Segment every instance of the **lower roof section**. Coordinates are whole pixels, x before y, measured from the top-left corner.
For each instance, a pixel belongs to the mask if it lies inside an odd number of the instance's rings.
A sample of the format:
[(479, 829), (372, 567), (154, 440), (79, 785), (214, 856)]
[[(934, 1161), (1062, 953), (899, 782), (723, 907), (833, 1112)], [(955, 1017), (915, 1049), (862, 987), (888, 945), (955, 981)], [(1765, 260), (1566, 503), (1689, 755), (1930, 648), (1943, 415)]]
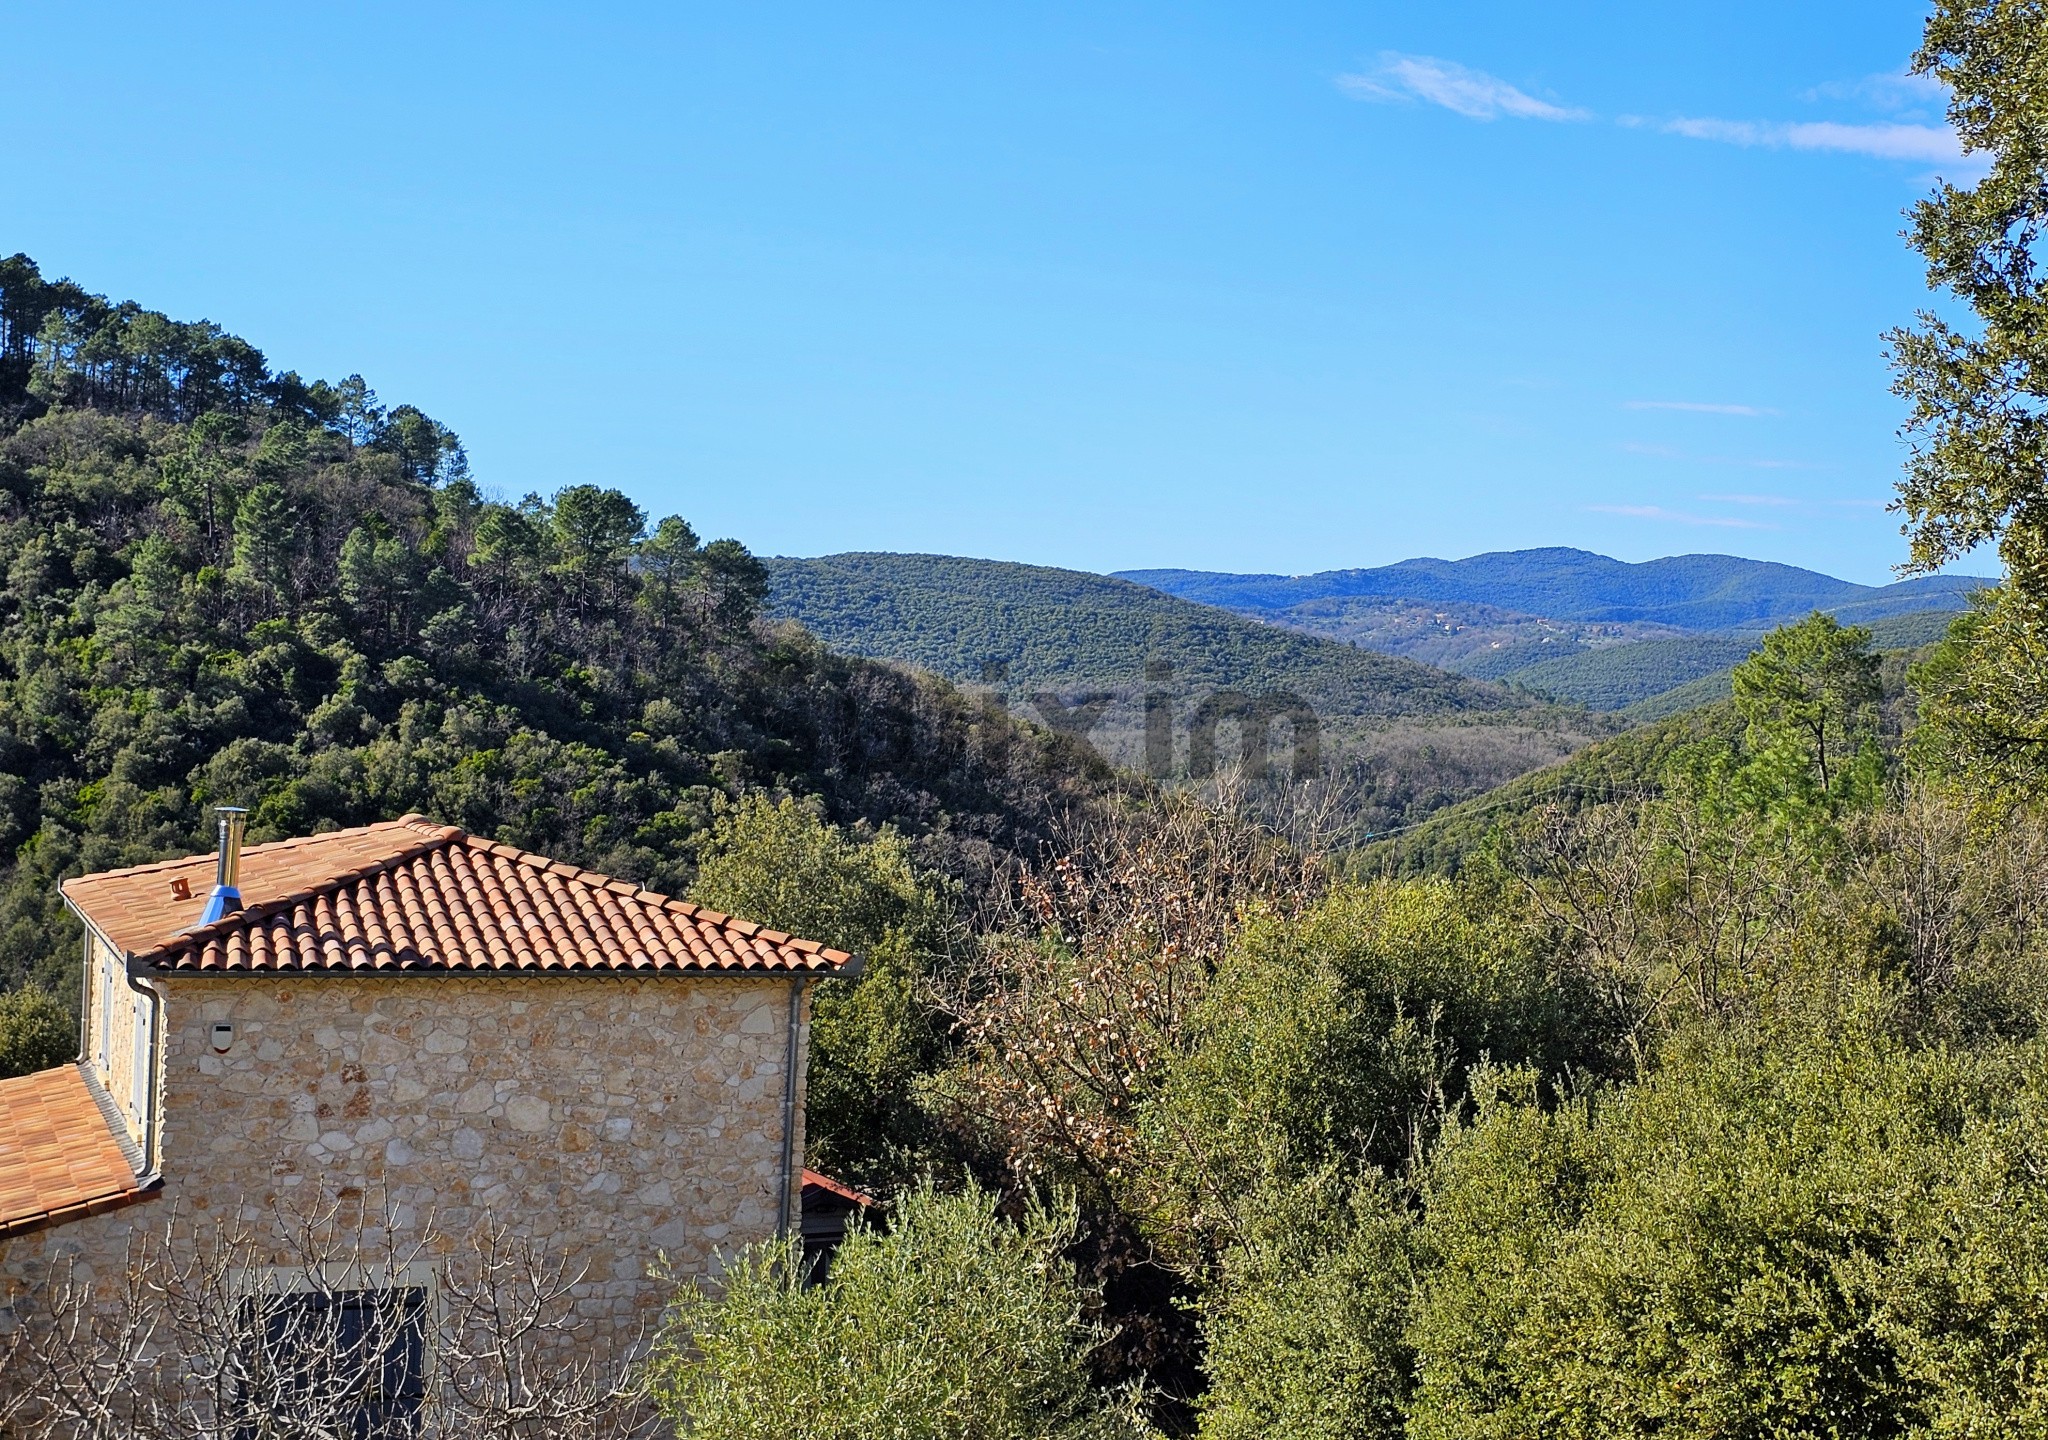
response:
[(0, 1238), (117, 1207), (154, 1193), (138, 1184), (138, 1177), (82, 1066), (70, 1064), (0, 1081)]

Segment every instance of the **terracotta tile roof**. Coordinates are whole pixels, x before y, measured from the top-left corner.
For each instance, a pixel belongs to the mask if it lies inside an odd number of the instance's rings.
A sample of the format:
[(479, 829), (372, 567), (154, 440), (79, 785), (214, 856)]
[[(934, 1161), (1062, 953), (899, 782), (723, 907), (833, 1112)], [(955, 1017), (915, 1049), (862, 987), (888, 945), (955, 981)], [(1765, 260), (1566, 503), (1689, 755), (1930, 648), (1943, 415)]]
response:
[(79, 1066), (66, 1065), (0, 1081), (0, 1237), (112, 1208), (155, 1192), (137, 1187), (137, 1177)]
[(807, 1206), (830, 1197), (862, 1208), (874, 1204), (872, 1198), (821, 1172), (806, 1168), (802, 1172), (802, 1197)]
[(195, 926), (214, 876), (214, 856), (206, 855), (73, 879), (62, 888), (75, 907), (114, 944), (161, 970), (192, 973), (518, 971), (850, 973), (851, 955), (411, 815), (393, 821), (325, 835), (249, 847), (241, 853), (241, 911), (204, 928)]

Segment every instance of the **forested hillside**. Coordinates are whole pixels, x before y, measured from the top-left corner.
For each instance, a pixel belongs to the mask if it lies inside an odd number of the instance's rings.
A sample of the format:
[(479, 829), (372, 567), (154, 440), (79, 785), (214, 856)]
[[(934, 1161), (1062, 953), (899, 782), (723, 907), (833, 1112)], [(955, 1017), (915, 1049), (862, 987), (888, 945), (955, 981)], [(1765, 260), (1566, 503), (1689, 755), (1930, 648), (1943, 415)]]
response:
[(1052, 812), (1106, 774), (1088, 753), (939, 682), (832, 654), (798, 629), (761, 621), (767, 574), (737, 540), (702, 540), (681, 516), (652, 520), (621, 493), (567, 477), (553, 496), (491, 499), (452, 431), (410, 405), (385, 405), (358, 376), (329, 385), (274, 368), (256, 348), (209, 323), (187, 323), (43, 278), (25, 255), (0, 263), (0, 990), (31, 973), (66, 994), (76, 935), (56, 897), (61, 876), (208, 848), (208, 805), (249, 804), (253, 841), (416, 811), (668, 890), (684, 889), (720, 802), (756, 788), (817, 795), (835, 820), (903, 826), (928, 864), (966, 876), (1009, 847), (1033, 849)]
[[(1735, 667), (1727, 667), (1624, 711), (1637, 727), (1591, 745), (1558, 764), (1521, 776), (1492, 792), (1445, 809), (1424, 822), (1367, 844), (1352, 862), (1367, 873), (1456, 875), (1483, 850), (1496, 829), (1513, 826), (1541, 808), (1569, 816), (1594, 806), (1644, 801), (1662, 794), (1673, 757), (1689, 745), (1737, 743), (1743, 724), (1732, 698)], [(1872, 654), (1877, 691), (1872, 714), (1873, 730), (1889, 748), (1898, 749), (1911, 726), (1913, 702), (1908, 678), (1912, 669), (1946, 633), (1951, 618), (1939, 615), (1904, 615), (1851, 631)], [(1762, 646), (1745, 645), (1745, 657)]]
[(1718, 633), (1637, 642), (1539, 661), (1513, 672), (1513, 682), (1532, 691), (1604, 710), (1618, 710), (1718, 672), (1725, 672), (1754, 650), (1760, 636)]
[(1255, 624), (1222, 610), (1182, 600), (1121, 580), (1075, 571), (949, 556), (846, 553), (812, 559), (769, 558), (773, 612), (798, 620), (824, 641), (854, 653), (899, 660), (956, 680), (1000, 681), (1011, 688), (1062, 693), (1143, 685), (1148, 665), (1170, 664), (1176, 681), (1203, 689), (1291, 690), (1329, 714), (1379, 719), (1510, 710), (1524, 705), (1512, 695), (1427, 666)]
[[(1744, 632), (1716, 632), (1606, 647), (1540, 662), (1514, 671), (1512, 684), (1554, 699), (1617, 712), (1630, 719), (1653, 719), (1728, 696), (1730, 669), (1759, 646), (1763, 635)], [(1873, 647), (1882, 651), (1910, 649), (1939, 642), (1956, 616), (1953, 611), (1923, 610), (1885, 616), (1866, 623)]]
[(1541, 809), (1551, 808), (1566, 816), (1603, 805), (1628, 803), (1654, 797), (1661, 791), (1663, 771), (1676, 751), (1713, 738), (1733, 743), (1742, 725), (1733, 704), (1725, 700), (1693, 708), (1592, 744), (1561, 763), (1522, 776), (1489, 793), (1441, 811), (1424, 822), (1363, 846), (1350, 862), (1363, 874), (1406, 876), (1457, 876), (1485, 850), (1490, 834)]
[(1367, 596), (1339, 596), (1307, 601), (1282, 609), (1239, 612), (1272, 624), (1435, 665), (1475, 679), (1498, 680), (1539, 661), (1644, 640), (1689, 633), (1674, 627), (1643, 622), (1568, 621), (1533, 615), (1486, 604)]
[[(1991, 582), (1969, 576), (1927, 575), (1881, 587), (1861, 586), (1794, 567), (1716, 555), (1681, 556), (1633, 565), (1579, 550), (1549, 549), (1479, 555), (1462, 561), (1416, 560), (1374, 569), (1291, 577), (1176, 571), (1127, 572), (1124, 577), (1274, 625), (1436, 664), (1474, 678), (1500, 681), (1529, 694), (1596, 710), (1660, 716), (1725, 693), (1725, 681), (1710, 682), (1752, 650), (1765, 632), (1819, 609), (1844, 623), (1879, 627), (1878, 644), (1906, 644), (1884, 638), (1883, 626), (1900, 626), (1930, 642), (1976, 590)], [(1673, 703), (1650, 703), (1680, 690)]]
[(1244, 712), (1271, 718), (1277, 771), (1309, 779), (1288, 768), (1299, 712), (1317, 744), (1312, 776), (1342, 793), (1335, 805), (1358, 825), (1381, 826), (1411, 819), (1561, 757), (1614, 726), (1600, 718), (1370, 650), (1279, 629), (1112, 578), (1058, 569), (947, 556), (852, 554), (809, 559), (770, 558), (772, 612), (797, 620), (835, 648), (921, 667), (1002, 697), (1017, 713), (1086, 740), (1116, 764), (1175, 780), (1204, 771), (1195, 741), (1205, 715), (1221, 717), (1220, 757), (1239, 756)]

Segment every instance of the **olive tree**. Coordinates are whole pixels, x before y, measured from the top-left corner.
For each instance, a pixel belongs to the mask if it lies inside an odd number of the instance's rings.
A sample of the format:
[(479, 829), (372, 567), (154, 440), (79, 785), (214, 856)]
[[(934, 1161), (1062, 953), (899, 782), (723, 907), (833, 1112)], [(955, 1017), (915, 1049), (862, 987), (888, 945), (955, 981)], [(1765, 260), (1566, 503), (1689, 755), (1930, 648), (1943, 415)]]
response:
[(945, 1195), (926, 1185), (901, 1196), (889, 1230), (857, 1228), (836, 1252), (828, 1282), (810, 1286), (796, 1244), (771, 1242), (741, 1251), (717, 1282), (697, 1282), (680, 1292), (657, 1342), (650, 1371), (658, 1403), (684, 1435), (709, 1440), (873, 1440), (1108, 1440), (1148, 1436), (1137, 1391), (1103, 1392), (1090, 1383), (1088, 1361), (1102, 1334), (1082, 1317), (1087, 1295), (1064, 1256), (1076, 1233), (1072, 1209), (1034, 1209), (1017, 1225), (1000, 1218), (994, 1197), (979, 1192)]

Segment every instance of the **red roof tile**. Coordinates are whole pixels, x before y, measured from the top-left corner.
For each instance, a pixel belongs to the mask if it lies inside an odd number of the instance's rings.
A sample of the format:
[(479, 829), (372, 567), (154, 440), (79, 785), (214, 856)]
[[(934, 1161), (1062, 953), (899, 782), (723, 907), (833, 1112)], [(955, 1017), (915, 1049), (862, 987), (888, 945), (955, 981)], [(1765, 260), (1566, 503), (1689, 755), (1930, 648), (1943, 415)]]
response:
[(704, 908), (410, 815), (396, 821), (244, 849), (240, 878), (244, 909), (202, 929), (195, 924), (214, 875), (211, 854), (66, 881), (64, 894), (110, 941), (160, 970), (224, 975), (288, 972), (394, 973), (448, 971), (577, 972), (840, 972), (853, 957), (812, 941), (790, 938)]
[(811, 1201), (828, 1195), (861, 1207), (872, 1206), (872, 1198), (821, 1172), (806, 1168), (802, 1172), (802, 1192), (804, 1200)]
[(136, 1186), (137, 1178), (78, 1065), (66, 1065), (0, 1081), (0, 1237), (115, 1207), (152, 1193)]

